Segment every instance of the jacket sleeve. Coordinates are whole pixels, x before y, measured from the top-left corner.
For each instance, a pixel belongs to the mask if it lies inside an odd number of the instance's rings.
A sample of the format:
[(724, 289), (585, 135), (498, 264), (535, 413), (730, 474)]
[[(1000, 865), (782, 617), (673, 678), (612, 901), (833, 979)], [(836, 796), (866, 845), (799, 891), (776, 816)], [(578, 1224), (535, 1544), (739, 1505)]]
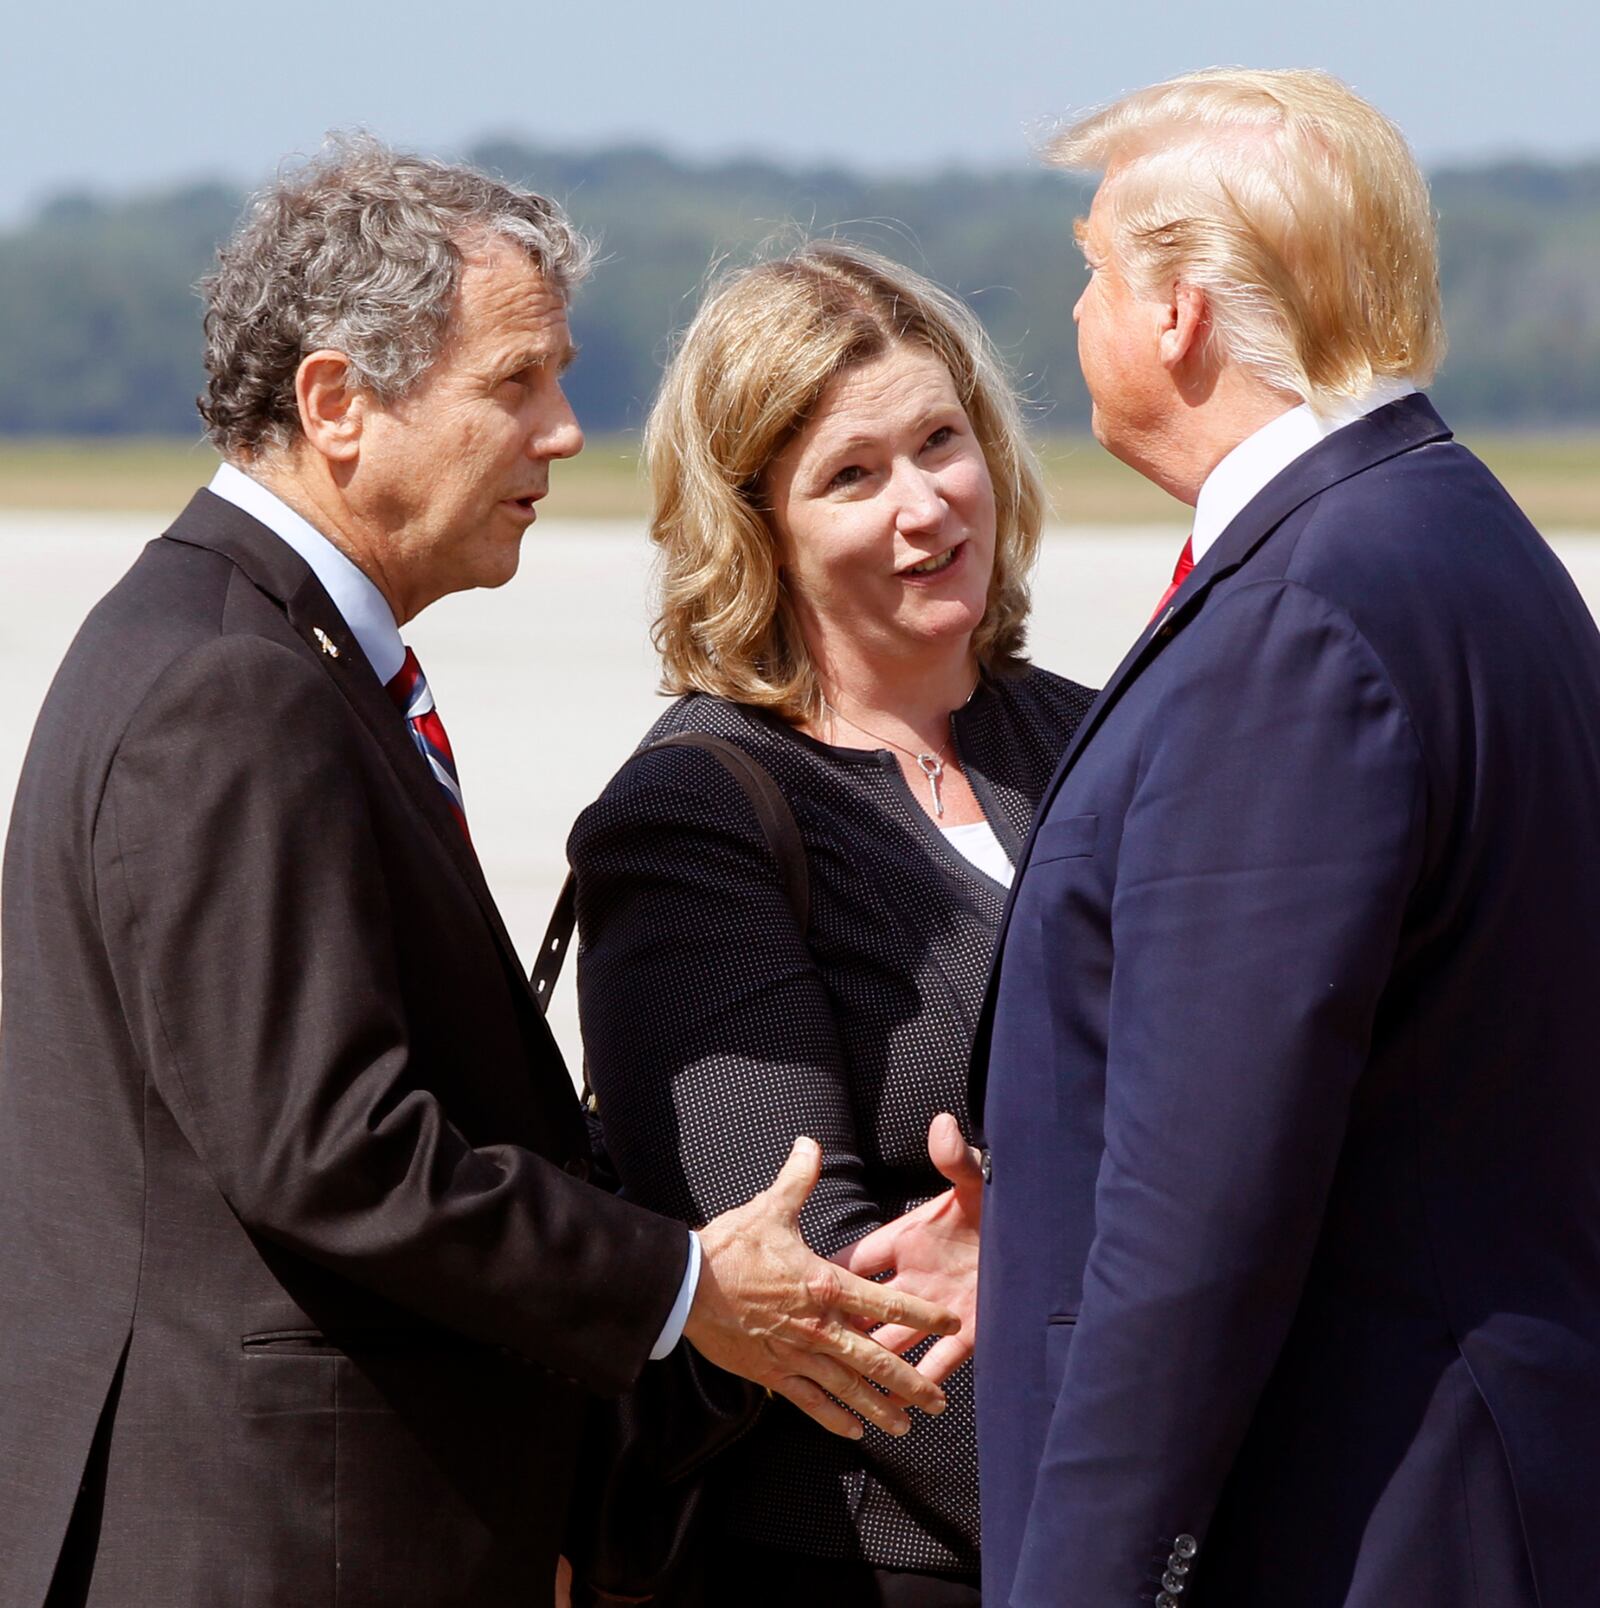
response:
[(868, 1194), (846, 1076), (828, 996), (783, 891), (776, 863), (744, 792), (713, 756), (690, 748), (671, 748), (635, 757), (577, 823), (568, 846), (578, 885), (580, 1013), (590, 1081), (597, 1097), (605, 1138), (628, 1197), (697, 1225), (750, 1197), (770, 1183), (800, 1133), (816, 1138), (823, 1150), (823, 1175), (801, 1218), (808, 1241), (826, 1255), (878, 1225), (880, 1213)]
[[(623, 1390), (639, 1371), (672, 1304), (689, 1253), (684, 1229), (577, 1181), (553, 1162), (511, 1143), (471, 1145), (449, 1118), (452, 1066), (419, 1063), (410, 1046), (385, 864), (363, 770), (351, 761), (351, 712), (321, 666), (291, 649), (259, 638), (223, 636), (189, 652), (158, 680), (123, 736), (110, 770), (95, 829), (96, 886), (114, 972), (137, 1045), (160, 1096), (245, 1227), (440, 1325), (507, 1348), (600, 1391)], [(520, 1083), (530, 1071), (521, 1063), (503, 1070)]]
[(1426, 821), (1423, 760), (1412, 722), (1380, 660), (1346, 615), (1307, 589), (1275, 580), (1244, 586), (1210, 608), (1168, 652), (1183, 658), (1150, 723), (1120, 846), (1111, 915), (1115, 960), (1109, 1003), (1104, 1146), (1084, 1288), (1032, 1500), (1011, 1602), (1031, 1608), (1093, 1608), (1160, 1592), (1163, 1561), (1180, 1535), (1196, 1539), (1202, 1581), (1207, 1524), (1287, 1333), (1307, 1274), (1422, 852)]

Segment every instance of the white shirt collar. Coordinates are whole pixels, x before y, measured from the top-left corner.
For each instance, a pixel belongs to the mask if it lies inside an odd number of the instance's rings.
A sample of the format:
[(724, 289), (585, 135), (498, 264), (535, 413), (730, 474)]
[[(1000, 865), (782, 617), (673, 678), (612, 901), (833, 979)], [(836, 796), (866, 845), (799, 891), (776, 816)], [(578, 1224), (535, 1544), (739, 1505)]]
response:
[(1417, 388), (1409, 378), (1381, 378), (1359, 397), (1349, 399), (1319, 413), (1306, 404), (1296, 406), (1248, 436), (1217, 464), (1201, 487), (1195, 507), (1191, 552), (1196, 563), (1247, 504), (1289, 464), (1332, 434), (1381, 407), (1413, 393)]
[(405, 648), (391, 610), (379, 589), (338, 547), (269, 489), (226, 461), (218, 467), (208, 490), (257, 520), (294, 550), (309, 565), (348, 627), (381, 683), (388, 683), (404, 664)]

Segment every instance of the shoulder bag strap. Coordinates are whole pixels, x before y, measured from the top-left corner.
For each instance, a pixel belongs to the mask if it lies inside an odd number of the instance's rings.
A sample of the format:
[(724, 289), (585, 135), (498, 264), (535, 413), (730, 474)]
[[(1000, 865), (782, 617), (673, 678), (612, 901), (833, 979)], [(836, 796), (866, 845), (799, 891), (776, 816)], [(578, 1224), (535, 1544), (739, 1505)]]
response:
[[(629, 759), (669, 747), (693, 747), (715, 756), (740, 786), (754, 810), (765, 839), (776, 862), (784, 892), (803, 938), (808, 929), (810, 902), (809, 872), (805, 851), (791, 806), (764, 765), (737, 744), (705, 732), (683, 731), (637, 750)], [(541, 1010), (546, 1012), (576, 925), (576, 884), (574, 874), (568, 872), (531, 973), (532, 987)]]

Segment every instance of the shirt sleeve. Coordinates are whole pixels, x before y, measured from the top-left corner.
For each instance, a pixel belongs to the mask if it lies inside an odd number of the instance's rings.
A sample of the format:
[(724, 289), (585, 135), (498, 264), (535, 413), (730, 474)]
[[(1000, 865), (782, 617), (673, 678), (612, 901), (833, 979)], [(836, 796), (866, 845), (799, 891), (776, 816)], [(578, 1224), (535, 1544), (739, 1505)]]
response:
[(675, 1349), (682, 1336), (698, 1284), (703, 1252), (697, 1234), (691, 1232), (689, 1239), (689, 1257), (680, 1288), (672, 1309), (650, 1353), (650, 1361), (663, 1360)]

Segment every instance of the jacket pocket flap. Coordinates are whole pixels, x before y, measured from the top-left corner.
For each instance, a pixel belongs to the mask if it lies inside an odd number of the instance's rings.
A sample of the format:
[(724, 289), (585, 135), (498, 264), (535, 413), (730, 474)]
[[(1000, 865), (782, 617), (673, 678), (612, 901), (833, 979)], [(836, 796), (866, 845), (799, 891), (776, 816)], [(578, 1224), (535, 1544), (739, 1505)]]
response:
[(1098, 814), (1086, 814), (1071, 817), (1047, 819), (1038, 827), (1030, 859), (1032, 864), (1093, 855), (1096, 849), (1098, 830)]

